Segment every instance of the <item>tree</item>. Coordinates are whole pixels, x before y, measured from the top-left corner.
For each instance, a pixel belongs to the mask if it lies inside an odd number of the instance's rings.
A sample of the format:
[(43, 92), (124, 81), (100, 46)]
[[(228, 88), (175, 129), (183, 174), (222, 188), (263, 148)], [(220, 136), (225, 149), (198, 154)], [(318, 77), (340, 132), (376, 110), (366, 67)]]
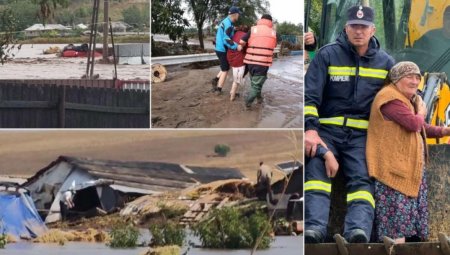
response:
[(14, 43), (14, 31), (16, 31), (17, 21), (12, 10), (9, 8), (0, 11), (0, 26), (2, 33), (0, 36), (0, 62), (3, 66), (4, 63), (9, 57), (15, 55), (11, 52), (15, 49), (20, 49), (20, 46), (16, 47)]
[(124, 22), (136, 27), (141, 28), (144, 22), (142, 18), (141, 11), (136, 5), (133, 5), (128, 8), (123, 10), (122, 13), (123, 19), (124, 17)]
[(69, 0), (32, 0), (33, 3), (38, 5), (40, 8), (40, 10), (38, 14), (41, 19), (43, 24), (45, 24), (47, 20), (51, 17), (54, 12), (54, 11), (58, 6), (67, 7), (69, 3)]
[(230, 151), (230, 147), (228, 145), (222, 144), (217, 144), (214, 148), (214, 152), (218, 155), (222, 157), (225, 157)]
[[(32, 25), (36, 23), (39, 23), (39, 19), (36, 15), (36, 14), (39, 10), (38, 6), (32, 3), (28, 0), (24, 1), (12, 1), (5, 7), (7, 8), (11, 11), (15, 19), (16, 24), (15, 25), (15, 31), (21, 31)], [(7, 31), (2, 26), (1, 31)]]
[(242, 13), (239, 18), (235, 25), (240, 25), (242, 24), (250, 26), (255, 25), (258, 19), (260, 19), (263, 14), (270, 14), (269, 9), (270, 5), (267, 0), (239, 0), (229, 1), (212, 0), (212, 10), (210, 14), (210, 21), (214, 22), (221, 22), (217, 19), (223, 19), (228, 15), (228, 11), (230, 7), (234, 5), (239, 7)]
[(181, 0), (151, 0), (151, 25), (152, 33), (155, 34), (161, 33), (162, 34), (168, 34), (170, 39), (174, 41), (181, 37), (183, 33), (185, 28), (189, 25), (188, 21), (183, 17), (184, 11), (180, 8)]
[(210, 22), (212, 24), (217, 24), (228, 15), (229, 8), (234, 5), (239, 7), (243, 13), (239, 18), (238, 22), (235, 25), (245, 24), (250, 26), (255, 24), (256, 20), (260, 18), (261, 15), (268, 12), (269, 4), (267, 0), (229, 0), (225, 1), (217, 0), (189, 0), (187, 1), (190, 11), (194, 17), (198, 32), (198, 38), (200, 43), (200, 47), (204, 50), (203, 35), (203, 28), (206, 22)]
[(311, 3), (311, 7), (309, 21), (309, 28), (311, 28), (317, 36), (318, 38), (320, 35), (320, 23), (322, 12), (322, 1), (320, 0), (312, 0)]
[(283, 22), (279, 24), (278, 24), (276, 28), (277, 33), (281, 35), (301, 35), (302, 33), (302, 26), (293, 24), (294, 23), (287, 22)]
[(208, 15), (212, 9), (212, 5), (211, 0), (188, 0), (189, 9), (192, 13), (197, 27), (197, 32), (200, 45), (201, 48), (204, 49), (203, 32), (203, 27), (205, 23), (205, 22), (208, 18)]

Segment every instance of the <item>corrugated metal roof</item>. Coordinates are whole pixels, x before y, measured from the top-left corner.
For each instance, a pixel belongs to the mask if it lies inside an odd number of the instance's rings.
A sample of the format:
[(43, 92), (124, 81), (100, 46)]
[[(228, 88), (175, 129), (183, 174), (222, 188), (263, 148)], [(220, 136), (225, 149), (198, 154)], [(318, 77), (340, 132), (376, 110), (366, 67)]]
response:
[(208, 167), (186, 166), (187, 168), (191, 169), (191, 173), (178, 164), (159, 162), (114, 161), (112, 160), (100, 160), (85, 158), (79, 158), (64, 156), (60, 156), (58, 159), (39, 171), (25, 183), (21, 186), (27, 187), (46, 173), (45, 172), (61, 162), (65, 162), (71, 165), (72, 169), (85, 171), (95, 178), (114, 181), (114, 184), (138, 189), (151, 190), (157, 192), (183, 189), (201, 183), (206, 183), (217, 180), (246, 178), (239, 170), (234, 168), (214, 168)]

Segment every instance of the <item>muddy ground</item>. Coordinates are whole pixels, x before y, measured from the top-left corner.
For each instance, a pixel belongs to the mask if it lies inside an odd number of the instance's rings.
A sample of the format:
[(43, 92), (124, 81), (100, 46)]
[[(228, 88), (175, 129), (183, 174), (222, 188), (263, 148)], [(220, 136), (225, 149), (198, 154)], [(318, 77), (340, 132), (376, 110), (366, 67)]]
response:
[[(7, 61), (4, 65), (0, 65), (0, 79), (80, 79), (86, 72), (86, 68), (87, 58), (63, 58), (59, 57), (55, 54), (43, 54), (43, 50), (47, 49), (51, 46), (58, 46), (61, 50), (66, 45), (52, 44), (24, 44), (20, 50), (15, 52), (15, 57)], [(149, 65), (117, 65), (118, 79), (149, 79)], [(94, 67), (94, 73), (99, 75), (99, 79), (113, 79), (114, 64), (104, 64), (96, 63)], [(100, 48), (100, 43), (96, 45)], [(96, 58), (97, 61), (102, 58)]]
[(262, 105), (254, 104), (249, 112), (244, 106), (244, 97), (251, 87), (248, 75), (244, 84), (240, 89), (241, 97), (233, 102), (229, 102), (229, 93), (232, 82), (232, 74), (230, 70), (222, 95), (218, 96), (211, 92), (211, 80), (220, 71), (218, 66), (202, 69), (182, 68), (170, 68), (168, 78), (165, 82), (152, 85), (152, 127), (157, 128), (288, 128), (303, 128), (302, 114), (303, 90), (302, 58), (298, 56), (290, 56), (276, 59), (269, 72), (268, 78), (263, 87), (263, 94), (264, 100)]
[[(0, 133), (0, 175), (30, 176), (49, 164), (60, 155), (65, 155), (79, 157), (88, 157), (102, 159), (132, 161), (156, 161), (169, 162), (200, 166), (233, 167), (239, 168), (243, 174), (253, 180), (256, 180), (256, 172), (260, 159), (272, 165), (282, 161), (291, 160), (294, 153), (296, 158), (300, 158), (302, 135), (300, 131), (296, 131), (298, 151), (290, 139), (292, 132), (286, 131), (157, 131), (78, 131), (5, 131)], [(227, 157), (212, 157), (214, 146), (220, 143), (229, 145), (231, 150)]]

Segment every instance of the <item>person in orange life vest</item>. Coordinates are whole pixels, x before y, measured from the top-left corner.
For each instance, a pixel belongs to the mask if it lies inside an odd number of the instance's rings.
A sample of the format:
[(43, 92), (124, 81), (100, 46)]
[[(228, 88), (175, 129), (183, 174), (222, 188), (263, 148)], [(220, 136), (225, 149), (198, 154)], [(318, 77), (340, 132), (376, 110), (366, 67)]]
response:
[[(232, 87), (230, 93), (230, 101), (234, 101), (235, 97), (240, 95), (236, 91), (238, 90), (238, 86), (243, 83), (243, 79), (246, 73), (244, 61), (245, 49), (242, 49), (242, 51), (227, 49), (227, 58), (228, 62), (232, 68), (233, 72), (233, 82)], [(239, 43), (242, 37), (248, 32), (249, 28), (245, 25), (240, 25), (236, 30), (236, 32), (233, 38), (234, 43)]]
[(276, 32), (273, 28), (272, 17), (268, 14), (264, 14), (258, 22), (256, 26), (253, 26), (249, 32), (241, 39), (241, 44), (244, 45), (248, 43), (246, 54), (244, 59), (244, 63), (247, 64), (248, 69), (251, 76), (251, 90), (249, 94), (245, 99), (245, 104), (248, 109), (256, 98), (259, 104), (262, 102), (261, 90), (266, 79), (269, 68), (272, 64), (273, 56), (273, 52), (277, 44)]

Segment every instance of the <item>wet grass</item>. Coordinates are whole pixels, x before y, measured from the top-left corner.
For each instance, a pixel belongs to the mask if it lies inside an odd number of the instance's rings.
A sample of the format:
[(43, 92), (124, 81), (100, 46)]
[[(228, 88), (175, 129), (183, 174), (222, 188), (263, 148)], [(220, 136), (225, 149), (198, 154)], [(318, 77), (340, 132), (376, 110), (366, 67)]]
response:
[(207, 219), (199, 223), (193, 227), (194, 234), (199, 237), (204, 248), (235, 249), (242, 249), (253, 248), (256, 244), (258, 239), (261, 239), (257, 248), (260, 249), (266, 249), (270, 247), (271, 239), (269, 232), (265, 230), (270, 228), (270, 223), (268, 217), (263, 212), (259, 211), (246, 218), (243, 213), (236, 208), (224, 208), (219, 210), (214, 210)]
[(0, 237), (0, 249), (4, 249), (7, 242), (7, 236), (5, 234), (1, 234)]
[(151, 225), (149, 229), (152, 234), (151, 246), (168, 246), (170, 245), (183, 246), (186, 235), (183, 227), (179, 226), (177, 223), (169, 221), (170, 222), (155, 224)]
[(127, 225), (121, 225), (113, 227), (112, 231), (110, 232), (111, 240), (109, 244), (110, 247), (115, 248), (127, 248), (136, 247), (137, 245), (137, 241), (139, 236), (139, 232), (137, 228), (129, 224)]

